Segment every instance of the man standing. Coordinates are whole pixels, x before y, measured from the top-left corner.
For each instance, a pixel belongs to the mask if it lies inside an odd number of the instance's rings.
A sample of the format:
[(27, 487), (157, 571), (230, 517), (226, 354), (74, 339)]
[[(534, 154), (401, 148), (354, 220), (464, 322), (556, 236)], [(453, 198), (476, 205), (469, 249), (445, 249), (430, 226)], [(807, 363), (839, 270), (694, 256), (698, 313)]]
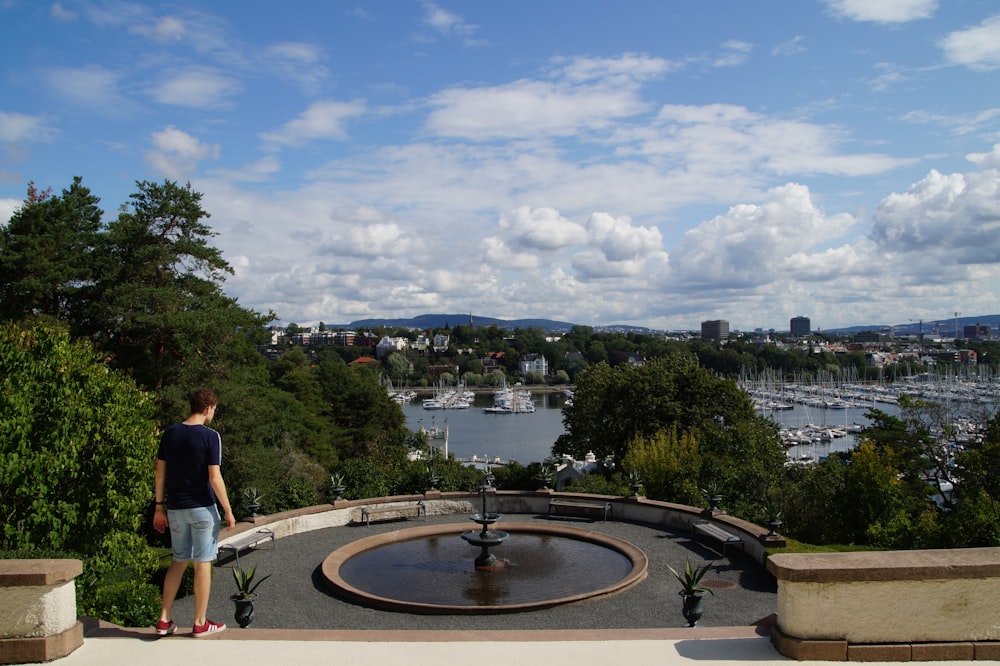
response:
[(217, 504), (223, 508), (228, 528), (234, 528), (235, 521), (221, 473), (221, 439), (219, 433), (208, 427), (215, 415), (218, 399), (213, 391), (201, 388), (190, 394), (191, 413), (186, 420), (168, 427), (162, 435), (155, 467), (155, 493), (156, 509), (153, 520), (154, 528), (161, 533), (170, 528), (173, 558), (164, 580), (161, 614), (155, 630), (158, 635), (171, 635), (177, 630), (171, 616), (172, 607), (188, 562), (193, 562), (195, 609), (193, 637), (202, 637), (225, 630), (226, 625), (208, 620), (206, 616), (211, 587), (211, 568), (217, 554), (217, 546), (221, 523)]

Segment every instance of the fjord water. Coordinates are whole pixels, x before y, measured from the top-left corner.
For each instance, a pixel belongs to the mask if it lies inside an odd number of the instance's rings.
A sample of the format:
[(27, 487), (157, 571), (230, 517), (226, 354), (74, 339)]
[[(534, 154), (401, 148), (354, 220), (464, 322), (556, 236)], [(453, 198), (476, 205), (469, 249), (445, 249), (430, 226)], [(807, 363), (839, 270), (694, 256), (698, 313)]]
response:
[[(428, 410), (423, 409), (419, 398), (403, 406), (408, 428), (413, 429), (449, 426), (448, 451), (458, 459), (485, 458), (499, 458), (504, 461), (515, 460), (525, 465), (543, 461), (551, 455), (553, 445), (559, 436), (565, 432), (562, 420), (562, 409), (565, 399), (560, 393), (534, 394), (535, 412), (518, 414), (486, 414), (483, 409), (493, 404), (491, 394), (478, 395), (472, 407), (465, 409), (450, 409)], [(809, 424), (833, 426), (837, 425), (868, 424), (867, 408), (827, 409), (807, 408), (798, 404), (794, 409), (774, 412), (771, 416), (782, 426), (799, 427)], [(790, 457), (795, 458), (808, 455), (818, 458), (837, 451), (845, 451), (854, 446), (855, 438), (850, 436), (822, 445), (791, 447), (788, 451)], [(894, 406), (878, 405), (879, 409), (891, 414), (897, 411)], [(440, 440), (431, 443), (441, 446)]]

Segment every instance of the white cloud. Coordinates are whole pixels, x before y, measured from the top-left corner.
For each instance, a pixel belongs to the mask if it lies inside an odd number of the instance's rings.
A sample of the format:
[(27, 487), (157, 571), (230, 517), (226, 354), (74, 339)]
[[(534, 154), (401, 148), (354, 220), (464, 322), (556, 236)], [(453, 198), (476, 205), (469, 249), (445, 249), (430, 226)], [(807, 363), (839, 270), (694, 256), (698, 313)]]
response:
[(1000, 262), (1000, 170), (990, 169), (980, 172), (943, 174), (934, 170), (903, 193), (894, 193), (883, 199), (873, 215), (874, 223), (872, 237), (880, 247), (895, 253), (929, 255), (937, 264), (994, 264)]
[(279, 130), (260, 134), (261, 138), (267, 141), (289, 146), (298, 146), (311, 140), (345, 140), (347, 135), (344, 125), (346, 121), (366, 113), (366, 105), (364, 101), (342, 102), (331, 100), (313, 102), (300, 116), (282, 126)]
[(294, 82), (307, 94), (313, 94), (319, 90), (322, 84), (329, 76), (329, 71), (326, 66), (322, 64), (323, 52), (318, 46), (302, 42), (282, 42), (269, 45), (264, 52), (264, 58), (265, 66), (276, 73), (282, 80)]
[(20, 208), (23, 203), (23, 201), (11, 198), (0, 198), (0, 225), (6, 224), (6, 223), (18, 208)]
[(59, 131), (54, 128), (46, 126), (42, 117), (13, 112), (0, 111), (0, 142), (40, 141), (45, 142), (49, 141), (57, 135)]
[(232, 98), (242, 90), (242, 85), (235, 79), (217, 70), (206, 68), (198, 68), (186, 71), (172, 72), (170, 77), (152, 90), (151, 94), (158, 103), (195, 108), (220, 108), (232, 104)]
[(764, 204), (741, 204), (733, 207), (724, 215), (718, 216), (686, 232), (680, 246), (669, 256), (676, 280), (685, 284), (705, 286), (727, 286), (731, 288), (748, 288), (770, 283), (784, 276), (783, 265), (787, 259), (841, 238), (858, 222), (855, 217), (846, 214), (826, 215), (814, 205), (808, 187), (793, 183), (771, 189)]
[(62, 67), (49, 69), (43, 72), (42, 79), (49, 91), (58, 97), (66, 99), (73, 104), (110, 115), (116, 115), (133, 106), (119, 91), (120, 73), (95, 65), (76, 68)]
[(855, 21), (885, 23), (903, 23), (915, 20), (930, 18), (938, 8), (937, 0), (825, 0), (835, 14)]
[(58, 20), (67, 22), (74, 21), (79, 17), (79, 14), (71, 10), (66, 9), (60, 2), (54, 2), (50, 8), (50, 12), (53, 17)]
[(995, 144), (990, 152), (986, 153), (972, 153), (966, 156), (969, 161), (983, 168), (1000, 169), (1000, 144)]
[(171, 16), (162, 17), (152, 23), (132, 26), (129, 31), (161, 43), (165, 43), (181, 41), (187, 34), (187, 26), (182, 18)]
[(499, 234), (507, 243), (527, 251), (539, 250), (549, 252), (580, 244), (586, 241), (587, 231), (580, 225), (560, 215), (557, 210), (550, 208), (533, 209), (525, 206), (499, 216)]
[(953, 64), (966, 66), (972, 69), (985, 71), (1000, 68), (1000, 14), (984, 20), (977, 26), (953, 32), (940, 41), (938, 45), (944, 52), (946, 59)]
[(148, 164), (169, 179), (179, 180), (188, 178), (195, 170), (201, 161), (218, 159), (221, 151), (219, 144), (205, 144), (193, 136), (173, 126), (168, 126), (164, 130), (153, 133), (151, 139), (157, 150), (147, 152), (145, 157)]

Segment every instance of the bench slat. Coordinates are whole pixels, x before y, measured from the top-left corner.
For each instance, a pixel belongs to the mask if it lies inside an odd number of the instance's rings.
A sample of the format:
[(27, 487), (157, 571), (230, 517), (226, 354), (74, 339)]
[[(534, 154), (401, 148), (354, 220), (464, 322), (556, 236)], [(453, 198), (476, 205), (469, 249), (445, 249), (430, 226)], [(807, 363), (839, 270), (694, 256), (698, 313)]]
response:
[(415, 510), (418, 518), (422, 515), (426, 518), (426, 506), (423, 501), (419, 501), (415, 504), (399, 506), (362, 507), (361, 512), (362, 520), (365, 522), (366, 526), (370, 526), (371, 515), (376, 514), (400, 512), (406, 512)]
[(263, 541), (270, 540), (272, 549), (274, 548), (274, 532), (268, 528), (260, 528), (259, 530), (246, 533), (223, 544), (219, 545), (218, 550), (229, 550), (235, 555), (236, 561), (236, 566), (239, 567), (239, 555), (240, 551), (256, 545)]
[(722, 555), (725, 556), (725, 549), (727, 545), (733, 545), (738, 546), (745, 551), (745, 543), (742, 538), (706, 520), (701, 520), (692, 523), (692, 531), (695, 533), (700, 533), (713, 538), (721, 543), (722, 547)]
[(593, 510), (602, 511), (604, 523), (611, 512), (612, 514), (612, 506), (610, 502), (604, 502), (558, 498), (554, 498), (549, 500), (549, 515), (552, 515), (554, 508), (561, 507), (568, 509)]

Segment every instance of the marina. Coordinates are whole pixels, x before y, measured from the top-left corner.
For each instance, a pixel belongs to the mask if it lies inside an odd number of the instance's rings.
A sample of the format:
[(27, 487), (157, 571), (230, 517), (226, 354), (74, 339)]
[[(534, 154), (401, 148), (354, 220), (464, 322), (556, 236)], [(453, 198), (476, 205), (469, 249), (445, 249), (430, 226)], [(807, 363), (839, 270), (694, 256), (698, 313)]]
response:
[[(807, 463), (821, 460), (833, 454), (850, 450), (857, 444), (857, 434), (870, 422), (866, 415), (873, 408), (894, 416), (899, 414), (898, 400), (904, 394), (953, 406), (956, 415), (969, 408), (996, 409), (1000, 388), (996, 378), (962, 378), (923, 374), (895, 383), (823, 382), (776, 382), (771, 379), (744, 380), (740, 383), (747, 391), (759, 412), (778, 423), (790, 463)], [(432, 399), (440, 406), (428, 408), (425, 401), (413, 399), (401, 403), (409, 429), (427, 431), (432, 444), (470, 464), (501, 464), (515, 460), (525, 465), (550, 459), (555, 441), (565, 432), (561, 409), (571, 398), (571, 392), (530, 392), (516, 387), (501, 399), (498, 392), (439, 391)]]

